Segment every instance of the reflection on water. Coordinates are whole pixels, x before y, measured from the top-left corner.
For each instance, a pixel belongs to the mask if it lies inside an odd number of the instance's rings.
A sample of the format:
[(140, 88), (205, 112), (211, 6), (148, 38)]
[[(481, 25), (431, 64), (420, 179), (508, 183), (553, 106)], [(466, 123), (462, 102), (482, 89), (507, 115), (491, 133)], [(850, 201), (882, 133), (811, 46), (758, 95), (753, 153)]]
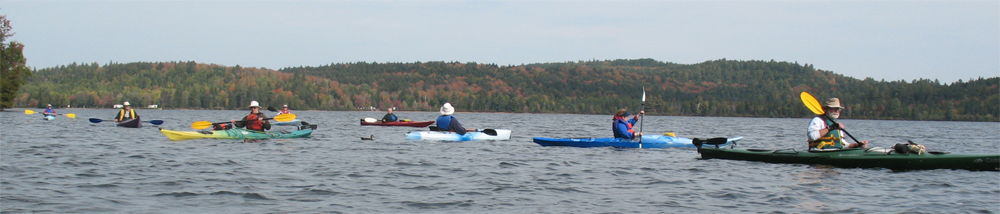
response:
[[(115, 110), (60, 109), (60, 113), (75, 113), (79, 119), (46, 121), (18, 112), (0, 112), (0, 212), (117, 213), (413, 213), (417, 212), (470, 213), (682, 213), (782, 212), (787, 213), (833, 212), (869, 213), (932, 212), (1000, 213), (1000, 173), (953, 170), (932, 170), (897, 172), (881, 169), (853, 169), (712, 159), (702, 161), (694, 148), (640, 149), (541, 147), (531, 141), (531, 137), (610, 137), (610, 115), (585, 115), (470, 113), (459, 112), (454, 115), (468, 128), (500, 128), (513, 130), (512, 140), (457, 143), (405, 140), (405, 133), (426, 128), (359, 126), (359, 118), (383, 116), (383, 112), (294, 111), (301, 120), (320, 125), (311, 138), (267, 140), (249, 144), (238, 140), (209, 140), (170, 141), (156, 129), (189, 130), (192, 122), (204, 120), (215, 122), (241, 118), (245, 111), (139, 110), (144, 120), (163, 119), (165, 124), (137, 129), (119, 128), (110, 123), (89, 123), (86, 118), (110, 118)], [(998, 123), (845, 120), (854, 136), (884, 147), (910, 139), (927, 146), (930, 150), (963, 153), (1000, 153)], [(678, 136), (693, 138), (745, 136), (738, 147), (770, 149), (805, 149), (805, 128), (809, 119), (677, 117), (646, 116), (641, 128), (647, 133), (675, 132)], [(418, 121), (434, 120), (436, 112), (396, 112), (400, 117)], [(360, 140), (373, 134), (375, 140)], [(278, 125), (274, 129), (294, 129)]]

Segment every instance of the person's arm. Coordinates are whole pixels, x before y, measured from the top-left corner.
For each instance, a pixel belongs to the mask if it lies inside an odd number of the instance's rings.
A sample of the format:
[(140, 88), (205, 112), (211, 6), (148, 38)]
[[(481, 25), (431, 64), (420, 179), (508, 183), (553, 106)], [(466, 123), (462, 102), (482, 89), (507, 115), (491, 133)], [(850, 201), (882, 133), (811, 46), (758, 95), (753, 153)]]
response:
[(247, 116), (246, 116), (239, 121), (232, 121), (234, 125), (235, 126), (239, 128), (244, 128), (246, 124)]
[(116, 115), (114, 118), (115, 123), (116, 122), (120, 122), (120, 119), (122, 115), (123, 111), (121, 109)]
[(450, 129), (458, 134), (463, 135), (467, 133), (467, 129), (466, 129), (459, 123), (457, 119), (453, 117), (451, 120), (450, 124), (449, 122), (449, 127)]
[(135, 118), (132, 119), (140, 119), (140, 115), (133, 109), (134, 115), (135, 113)]
[(814, 117), (812, 121), (810, 123), (807, 129), (808, 142), (809, 141), (811, 142), (816, 140), (825, 135), (828, 131), (825, 126), (823, 119), (819, 117)]

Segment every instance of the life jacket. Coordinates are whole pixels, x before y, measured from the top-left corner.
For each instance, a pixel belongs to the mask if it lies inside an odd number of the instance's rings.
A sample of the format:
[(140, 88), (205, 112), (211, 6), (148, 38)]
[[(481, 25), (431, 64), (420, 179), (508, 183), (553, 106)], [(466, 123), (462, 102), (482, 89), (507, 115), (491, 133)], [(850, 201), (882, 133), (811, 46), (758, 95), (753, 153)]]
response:
[(626, 136), (623, 136), (619, 134), (620, 132), (618, 126), (619, 123), (622, 123), (626, 125), (628, 133), (632, 133), (634, 137), (635, 132), (634, 132), (632, 124), (628, 122), (629, 121), (622, 117), (615, 116), (613, 120), (613, 124), (612, 126), (615, 139), (616, 138), (626, 138)]
[(440, 131), (452, 131), (450, 128), (450, 123), (454, 117), (450, 115), (442, 115), (437, 118), (437, 125)]
[(56, 113), (54, 109), (49, 109), (47, 108), (44, 112), (51, 115), (57, 114)]
[(279, 116), (281, 114), (290, 114), (290, 111), (286, 110), (280, 110), (279, 112)]
[(250, 115), (246, 116), (245, 122), (245, 126), (247, 129), (256, 130), (263, 130), (263, 123), (262, 121), (258, 121), (258, 115), (256, 114), (248, 114)]
[(121, 109), (119, 115), (118, 119), (119, 121), (124, 120), (128, 114), (129, 117), (126, 118), (132, 119), (135, 119), (136, 117), (134, 109), (129, 109), (128, 111), (127, 115), (125, 110), (126, 109)]
[(225, 123), (220, 123), (222, 124), (214, 124), (213, 126), (213, 130), (227, 130), (232, 128), (233, 127)]
[[(809, 149), (842, 149), (844, 146), (840, 130), (830, 130), (827, 134), (809, 143)], [(828, 127), (834, 124), (833, 120), (823, 117), (827, 128)]]

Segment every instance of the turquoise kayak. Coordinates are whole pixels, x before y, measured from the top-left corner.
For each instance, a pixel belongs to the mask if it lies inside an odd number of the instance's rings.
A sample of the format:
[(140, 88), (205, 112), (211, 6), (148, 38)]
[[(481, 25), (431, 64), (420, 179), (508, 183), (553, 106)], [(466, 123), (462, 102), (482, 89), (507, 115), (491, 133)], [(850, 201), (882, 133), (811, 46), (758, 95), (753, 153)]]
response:
[(309, 137), (316, 125), (312, 125), (314, 128), (290, 131), (268, 131), (266, 132), (254, 131), (241, 128), (234, 128), (226, 130), (198, 131), (179, 131), (160, 129), (161, 133), (172, 140), (184, 140), (208, 138), (223, 139), (261, 139), (284, 138), (302, 138)]
[(44, 120), (55, 120), (56, 118), (55, 116), (51, 115), (47, 115), (42, 118)]
[(961, 169), (979, 171), (1000, 171), (1000, 154), (954, 154), (946, 152), (927, 152), (922, 154), (903, 152), (880, 147), (868, 148), (856, 148), (836, 150), (807, 150), (785, 149), (770, 150), (766, 149), (736, 149), (734, 144), (727, 146), (718, 146), (714, 143), (696, 140), (695, 144), (703, 159), (720, 159), (754, 161), (773, 163), (814, 164), (848, 168), (883, 168), (895, 170), (955, 169)]
[[(685, 138), (662, 135), (650, 135), (646, 136), (641, 136), (641, 142), (637, 139), (613, 138), (548, 138), (536, 137), (532, 140), (538, 144), (544, 146), (559, 146), (582, 147), (610, 147), (633, 148), (660, 148), (683, 147), (689, 147), (694, 148), (695, 146), (690, 138)], [(741, 137), (736, 137), (732, 138), (728, 138), (728, 142), (733, 143), (743, 138)]]

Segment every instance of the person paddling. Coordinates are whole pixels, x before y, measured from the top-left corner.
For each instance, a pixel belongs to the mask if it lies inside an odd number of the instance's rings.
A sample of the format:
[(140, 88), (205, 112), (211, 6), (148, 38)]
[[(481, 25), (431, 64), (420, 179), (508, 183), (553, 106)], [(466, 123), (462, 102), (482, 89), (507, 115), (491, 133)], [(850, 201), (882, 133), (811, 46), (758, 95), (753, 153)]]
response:
[[(624, 109), (619, 109), (615, 114), (613, 118), (613, 126), (612, 126), (614, 137), (617, 138), (633, 139), (643, 134), (641, 132), (637, 133), (633, 130), (633, 125), (639, 120), (639, 115), (635, 115), (632, 119), (626, 119), (631, 115)], [(644, 111), (640, 111), (640, 114), (644, 114)]]
[(251, 101), (249, 107), (252, 111), (240, 121), (232, 120), (231, 121), (236, 127), (249, 129), (250, 130), (261, 131), (265, 131), (271, 129), (271, 125), (268, 120), (265, 120), (266, 116), (259, 111), (260, 107), (259, 103), (256, 101)]
[(393, 109), (389, 107), (388, 112), (382, 119), (381, 122), (394, 122), (398, 121), (398, 117), (397, 116), (393, 114)]
[(130, 107), (130, 103), (128, 101), (124, 101), (122, 109), (119, 112), (115, 117), (115, 122), (120, 122), (131, 119), (140, 119), (140, 117), (135, 111), (135, 110)]
[(468, 129), (464, 128), (454, 116), (451, 116), (455, 111), (453, 106), (449, 103), (445, 103), (440, 109), (441, 116), (438, 117), (436, 121), (439, 131), (450, 131), (460, 135), (464, 135), (468, 131), (476, 131), (473, 129)]
[(288, 108), (288, 105), (286, 104), (284, 104), (282, 108), (283, 109), (279, 111), (278, 115), (285, 114), (290, 114), (290, 112)]
[(53, 116), (53, 117), (57, 115), (56, 111), (53, 109), (51, 104), (47, 104), (47, 106), (46, 110), (42, 112), (43, 116), (45, 117), (49, 116)]
[(862, 141), (851, 144), (846, 142), (842, 137), (846, 134), (841, 130), (846, 128), (843, 124), (839, 122), (834, 121), (839, 118), (842, 107), (838, 98), (830, 98), (823, 106), (825, 114), (814, 117), (807, 128), (808, 144), (810, 150), (819, 149), (819, 150), (830, 149), (841, 149), (845, 147), (850, 148), (866, 148), (868, 141)]

